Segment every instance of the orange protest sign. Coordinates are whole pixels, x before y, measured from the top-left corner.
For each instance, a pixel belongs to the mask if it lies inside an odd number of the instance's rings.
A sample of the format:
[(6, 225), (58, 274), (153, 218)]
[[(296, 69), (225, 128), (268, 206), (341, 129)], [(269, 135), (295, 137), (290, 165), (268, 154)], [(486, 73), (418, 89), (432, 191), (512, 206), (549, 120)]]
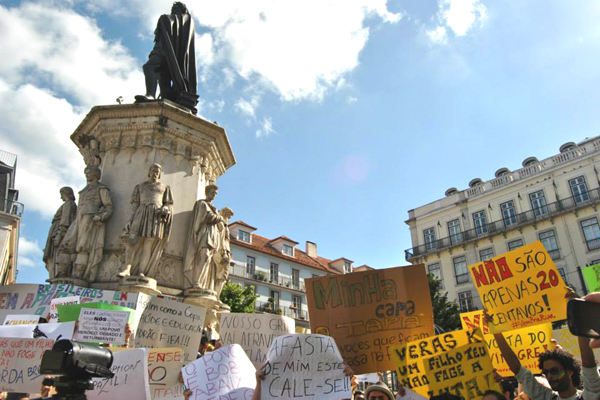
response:
[(357, 374), (390, 370), (395, 368), (391, 353), (391, 347), (402, 345), (407, 342), (424, 338), (434, 334), (433, 323), (433, 314), (427, 279), (423, 265), (410, 266), (368, 271), (306, 279), (307, 299), (310, 318), (311, 332), (334, 337), (346, 364)]
[(538, 241), (491, 259), (468, 266), (479, 294), (483, 307), (490, 311), (493, 320), (489, 330), (493, 333), (506, 331), (564, 319), (566, 318), (566, 287), (559, 274), (551, 258), (540, 241)]

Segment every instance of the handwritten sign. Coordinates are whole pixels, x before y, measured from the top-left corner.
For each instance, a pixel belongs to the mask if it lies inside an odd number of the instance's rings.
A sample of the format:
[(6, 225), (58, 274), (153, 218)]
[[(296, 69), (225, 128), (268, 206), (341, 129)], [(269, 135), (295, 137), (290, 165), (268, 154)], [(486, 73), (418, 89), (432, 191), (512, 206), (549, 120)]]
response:
[(158, 348), (163, 347), (181, 347), (184, 352), (184, 364), (195, 360), (200, 343), (202, 330), (206, 314), (206, 308), (155, 297), (149, 297), (147, 302), (140, 305), (142, 312), (135, 339), (136, 347)]
[(80, 304), (80, 296), (69, 296), (67, 297), (63, 297), (52, 299), (50, 305), (50, 317), (49, 322), (59, 322), (58, 314), (57, 305), (69, 305)]
[[(538, 359), (540, 354), (555, 347), (551, 341), (553, 337), (551, 324), (547, 323), (502, 333), (508, 343), (519, 359), (522, 366), (526, 368), (535, 374), (540, 374)], [(483, 310), (461, 314), (461, 321), (463, 329), (467, 330), (481, 328), (494, 367), (500, 375), (506, 377), (514, 375), (503, 357), (496, 340), (492, 334), (489, 334), (489, 328), (483, 317)]]
[(482, 262), (468, 266), (479, 294), (484, 308), (492, 312), (493, 322), (490, 327), (491, 333), (502, 332), (549, 322), (566, 319), (565, 285), (554, 264), (541, 242), (538, 241)]
[(39, 317), (35, 315), (30, 315), (32, 314), (26, 315), (15, 314), (11, 315), (7, 315), (4, 321), (3, 325), (24, 325), (37, 324), (39, 321)]
[[(231, 398), (250, 399), (256, 385), (255, 369), (242, 347), (236, 344), (222, 347), (212, 352), (208, 352), (202, 357), (187, 365), (181, 370), (185, 384), (192, 393), (191, 399), (200, 400), (227, 399)], [(234, 392), (239, 396), (233, 397)]]
[(494, 381), (493, 368), (481, 330), (463, 331), (452, 332), (411, 343), (394, 349), (398, 367), (398, 375), (400, 383), (404, 386), (427, 398), (447, 392), (460, 396), (467, 400), (480, 399), (485, 391), (489, 389), (501, 391), (499, 385)]
[(330, 336), (334, 338), (346, 364), (350, 366), (356, 374), (390, 370), (395, 368), (391, 352), (392, 347), (434, 335), (433, 314), (427, 279), (423, 265), (409, 266), (319, 277), (306, 279), (307, 299), (310, 317), (311, 332)]
[(596, 292), (600, 291), (600, 264), (596, 264), (582, 269), (583, 276), (589, 292)]
[(256, 368), (258, 369), (263, 365), (266, 360), (267, 353), (274, 338), (286, 334), (291, 334), (295, 333), (295, 321), (288, 317), (270, 314), (225, 313), (220, 316), (220, 326), (221, 342), (225, 345), (237, 343), (241, 345)]
[(8, 325), (0, 326), (0, 337), (16, 338), (51, 339), (55, 340), (66, 339), (72, 339), (75, 325), (75, 322), (70, 322), (66, 323), (49, 323), (41, 324), (19, 325)]
[(300, 334), (295, 334), (276, 337), (268, 353), (268, 363), (265, 371), (266, 375), (264, 388), (261, 392), (261, 399), (310, 399), (333, 400), (352, 397), (350, 379), (343, 374), (344, 366), (342, 357), (333, 338), (322, 335)]
[(183, 358), (183, 350), (180, 348), (154, 348), (148, 350), (148, 373), (150, 389), (152, 400), (184, 400), (183, 388), (179, 381), (179, 374), (183, 366), (182, 362)]
[(79, 319), (79, 326), (75, 336), (76, 340), (87, 342), (110, 343), (121, 344), (125, 344), (125, 329), (131, 313), (124, 311), (118, 311), (84, 308), (81, 311)]
[(151, 400), (149, 385), (147, 355), (147, 349), (131, 349), (115, 352), (113, 354), (113, 363), (110, 369), (115, 374), (113, 378), (108, 379), (94, 378), (95, 390), (87, 391), (86, 394), (89, 400), (113, 400), (117, 399), (138, 400)]
[(36, 393), (40, 391), (41, 385), (43, 378), (39, 371), (41, 360), (45, 351), (52, 348), (55, 341), (47, 339), (28, 339), (0, 338), (0, 391), (15, 392)]
[[(553, 332), (553, 337), (564, 350), (574, 355), (577, 359), (581, 361), (581, 354), (578, 341), (578, 337), (570, 333), (568, 326), (560, 329), (555, 329)], [(596, 359), (600, 359), (600, 349), (593, 349)]]
[(367, 374), (357, 375), (356, 374), (357, 382), (362, 383), (376, 383), (380, 381), (381, 380), (378, 374), (376, 373), (371, 373)]

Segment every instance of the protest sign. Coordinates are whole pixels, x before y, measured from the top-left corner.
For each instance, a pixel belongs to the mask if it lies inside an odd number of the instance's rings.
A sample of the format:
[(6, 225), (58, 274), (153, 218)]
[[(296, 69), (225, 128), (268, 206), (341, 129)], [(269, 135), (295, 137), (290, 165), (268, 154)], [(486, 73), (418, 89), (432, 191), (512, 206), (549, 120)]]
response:
[(125, 333), (126, 325), (131, 314), (126, 311), (118, 311), (97, 309), (83, 308), (78, 319), (78, 328), (75, 334), (75, 339), (85, 342), (112, 343), (121, 345), (125, 343)]
[(485, 261), (468, 266), (479, 294), (484, 308), (490, 311), (493, 321), (490, 325), (491, 333), (506, 331), (564, 319), (566, 318), (566, 287), (552, 260), (541, 242), (538, 241)]
[(311, 278), (306, 280), (307, 300), (310, 317), (311, 333), (329, 335), (334, 338), (346, 364), (350, 366), (357, 374), (395, 369), (390, 348), (433, 335), (433, 314), (427, 277), (423, 265), (409, 266)]
[(40, 374), (40, 364), (44, 352), (52, 348), (55, 341), (50, 339), (28, 339), (6, 338), (0, 337), (0, 391), (14, 392), (39, 393), (43, 378)]
[[(256, 384), (255, 369), (242, 347), (237, 344), (232, 344), (207, 353), (202, 357), (193, 362), (188, 364), (181, 370), (184, 382), (188, 389), (192, 392), (191, 399), (198, 400), (227, 399), (231, 398), (250, 399)], [(233, 391), (239, 396), (233, 398)]]
[(135, 339), (136, 347), (156, 348), (161, 347), (179, 347), (183, 349), (184, 355), (184, 364), (196, 359), (201, 338), (201, 334), (206, 314), (206, 308), (155, 297), (148, 297), (148, 301), (140, 305), (142, 312)]
[(150, 389), (152, 400), (184, 400), (183, 388), (179, 380), (179, 374), (182, 368), (183, 352), (181, 348), (156, 348), (152, 349), (148, 349), (148, 373)]
[(429, 399), (419, 394), (408, 388), (404, 388), (404, 393), (405, 391), (404, 397), (399, 394), (397, 395), (396, 400), (427, 400)]
[(241, 345), (256, 368), (258, 369), (265, 363), (267, 353), (274, 338), (286, 334), (291, 334), (295, 333), (295, 323), (293, 319), (288, 317), (271, 314), (226, 313), (220, 315), (220, 331), (222, 344), (227, 345), (236, 343)]
[(583, 274), (586, 285), (589, 292), (596, 292), (600, 291), (600, 264), (597, 264), (584, 268), (581, 270)]
[[(555, 347), (552, 341), (552, 326), (549, 322), (540, 325), (504, 332), (503, 335), (512, 349), (520, 360), (522, 366), (526, 368), (535, 374), (540, 374), (538, 359), (540, 354), (545, 351)], [(467, 330), (481, 328), (494, 367), (501, 376), (506, 377), (514, 375), (502, 355), (497, 342), (493, 335), (485, 332), (489, 332), (489, 328), (483, 317), (483, 310), (460, 314), (463, 329)]]
[(357, 381), (357, 382), (361, 383), (376, 383), (381, 380), (378, 374), (376, 373), (370, 373), (368, 374), (356, 375)]
[(67, 305), (57, 305), (57, 309), (59, 314), (59, 318), (61, 322), (76, 321), (79, 319), (81, 310), (85, 308), (88, 309), (95, 309), (113, 311), (120, 311), (129, 313), (128, 322), (131, 323), (134, 319), (134, 310), (130, 308), (98, 302), (92, 303), (87, 303)]
[(274, 339), (267, 356), (268, 363), (265, 369), (265, 382), (261, 394), (261, 399), (310, 399), (333, 400), (352, 397), (350, 378), (344, 375), (344, 365), (342, 357), (333, 338), (328, 336), (312, 334), (293, 334), (278, 337)]
[(399, 382), (405, 387), (413, 390), (417, 393), (428, 398), (446, 392), (462, 397), (466, 400), (480, 399), (485, 391), (489, 389), (502, 391), (494, 378), (493, 368), (481, 330), (467, 331), (463, 330), (448, 333), (410, 343), (394, 349), (394, 353), (397, 364)]
[(19, 338), (32, 338), (34, 339), (41, 338), (57, 340), (64, 339), (72, 339), (75, 323), (76, 322), (70, 322), (66, 323), (48, 323), (40, 324), (18, 325), (8, 325), (0, 326), (0, 337)]
[(39, 317), (35, 315), (30, 315), (32, 314), (26, 315), (15, 314), (11, 315), (7, 315), (4, 321), (3, 325), (22, 325), (37, 324), (39, 321)]
[(80, 296), (67, 296), (69, 297), (56, 298), (51, 300), (50, 307), (50, 317), (48, 322), (59, 322), (58, 314), (57, 305), (69, 305), (80, 304)]
[[(581, 354), (578, 341), (578, 337), (570, 333), (568, 326), (563, 328), (553, 330), (553, 337), (562, 348), (566, 351), (574, 355), (577, 359), (581, 361)], [(600, 359), (600, 349), (593, 349), (596, 359)]]
[(86, 392), (88, 400), (113, 400), (117, 399), (138, 400), (151, 400), (149, 385), (147, 354), (147, 349), (131, 349), (115, 352), (113, 354), (113, 363), (110, 369), (115, 375), (111, 379), (94, 378), (95, 388)]

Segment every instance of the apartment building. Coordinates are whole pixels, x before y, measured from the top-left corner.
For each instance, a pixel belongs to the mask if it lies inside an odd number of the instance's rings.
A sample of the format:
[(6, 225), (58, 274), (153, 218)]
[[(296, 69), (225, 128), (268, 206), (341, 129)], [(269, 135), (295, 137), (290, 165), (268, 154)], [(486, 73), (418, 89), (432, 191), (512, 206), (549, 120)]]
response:
[(6, 285), (14, 283), (16, 278), (16, 264), (18, 248), (20, 221), (23, 211), (23, 204), (18, 202), (19, 191), (15, 189), (15, 182), (17, 162), (17, 156), (13, 154), (0, 150), (0, 285)]

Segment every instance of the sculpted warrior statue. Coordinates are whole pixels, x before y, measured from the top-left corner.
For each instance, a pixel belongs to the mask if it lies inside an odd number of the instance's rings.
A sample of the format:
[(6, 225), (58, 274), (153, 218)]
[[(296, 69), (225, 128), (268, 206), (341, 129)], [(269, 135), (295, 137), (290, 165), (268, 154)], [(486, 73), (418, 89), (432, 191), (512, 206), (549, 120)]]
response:
[(69, 256), (66, 265), (58, 262), (60, 245), (70, 225), (74, 221), (77, 209), (73, 189), (69, 187), (64, 187), (60, 189), (60, 196), (63, 203), (58, 209), (53, 217), (46, 244), (43, 255), (43, 260), (49, 273), (49, 279), (66, 277), (70, 275), (70, 258)]
[(189, 288), (202, 289), (216, 293), (215, 282), (216, 284), (216, 270), (213, 263), (213, 257), (217, 248), (219, 247), (220, 239), (218, 223), (226, 224), (225, 220), (217, 211), (212, 202), (218, 192), (218, 187), (212, 183), (205, 187), (205, 195), (206, 199), (198, 200), (195, 204), (193, 211), (193, 218), (190, 225), (190, 231), (188, 236), (186, 249), (184, 255), (184, 275), (186, 279), (185, 286)]
[(69, 228), (60, 247), (61, 251), (70, 254), (74, 263), (72, 277), (90, 282), (95, 281), (103, 253), (105, 232), (105, 223), (114, 211), (109, 189), (99, 181), (101, 177), (101, 172), (99, 167), (95, 165), (86, 166), (84, 171), (88, 185), (79, 192), (79, 202), (75, 220)]
[(214, 289), (216, 292), (217, 299), (219, 299), (220, 294), (225, 283), (229, 276), (230, 268), (230, 263), (232, 259), (232, 255), (230, 247), (230, 233), (228, 225), (230, 219), (234, 214), (232, 209), (225, 207), (219, 211), (219, 215), (225, 220), (217, 224), (217, 228), (219, 232), (219, 245), (215, 252), (213, 259), (214, 267), (216, 270), (215, 285)]
[(173, 210), (172, 211), (173, 200), (170, 187), (160, 182), (162, 168), (160, 164), (154, 164), (149, 168), (148, 181), (135, 186), (131, 199), (132, 211), (132, 216), (125, 228), (122, 236), (125, 246), (125, 262), (118, 276), (123, 277), (133, 274), (152, 278), (156, 276), (159, 261), (170, 235)]
[(162, 15), (159, 19), (155, 31), (154, 47), (150, 54), (147, 62), (143, 67), (146, 83), (146, 94), (136, 96), (136, 102), (141, 103), (155, 100), (157, 81), (160, 86), (161, 98), (170, 100), (190, 109), (196, 114), (197, 94), (197, 84), (194, 37), (194, 21), (187, 9), (186, 5), (180, 2), (175, 2), (172, 7), (171, 14)]

